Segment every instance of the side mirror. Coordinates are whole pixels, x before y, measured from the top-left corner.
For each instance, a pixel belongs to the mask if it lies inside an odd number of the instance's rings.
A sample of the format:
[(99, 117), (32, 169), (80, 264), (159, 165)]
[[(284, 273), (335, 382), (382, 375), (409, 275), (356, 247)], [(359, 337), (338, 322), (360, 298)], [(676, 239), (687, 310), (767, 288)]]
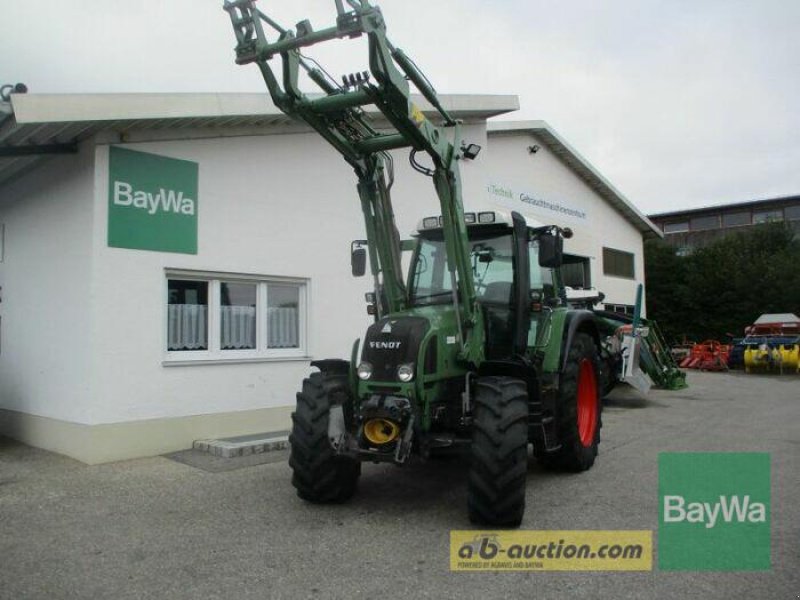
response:
[(360, 277), (364, 275), (366, 271), (367, 252), (363, 245), (367, 242), (358, 240), (353, 242), (351, 245), (351, 269), (353, 277)]
[(557, 268), (562, 265), (563, 257), (563, 240), (561, 236), (553, 233), (548, 232), (540, 235), (538, 239), (539, 245), (539, 266), (546, 268)]

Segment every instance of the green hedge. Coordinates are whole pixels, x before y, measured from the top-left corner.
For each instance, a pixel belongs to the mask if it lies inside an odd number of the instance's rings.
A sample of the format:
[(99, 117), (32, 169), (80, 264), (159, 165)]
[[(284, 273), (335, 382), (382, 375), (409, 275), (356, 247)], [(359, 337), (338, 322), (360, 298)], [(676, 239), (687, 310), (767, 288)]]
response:
[(684, 256), (677, 256), (674, 249), (661, 240), (649, 241), (645, 243), (645, 262), (648, 317), (657, 320), (669, 343), (681, 342), (685, 335), (691, 342), (707, 339), (728, 340), (727, 335), (742, 336), (744, 328), (764, 313), (800, 313), (800, 242), (790, 227), (783, 223), (768, 223), (740, 232), (732, 233)]

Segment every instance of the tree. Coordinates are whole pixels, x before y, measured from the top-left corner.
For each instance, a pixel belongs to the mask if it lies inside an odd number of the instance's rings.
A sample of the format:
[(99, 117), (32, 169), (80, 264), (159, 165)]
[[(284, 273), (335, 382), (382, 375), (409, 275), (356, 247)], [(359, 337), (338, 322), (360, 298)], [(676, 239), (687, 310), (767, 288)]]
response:
[(669, 339), (678, 340), (684, 335), (697, 341), (705, 339), (726, 339), (727, 334), (742, 335), (744, 328), (764, 313), (800, 313), (800, 244), (791, 228), (783, 223), (769, 223), (744, 231), (727, 235), (685, 257), (674, 256), (674, 251), (661, 240), (645, 244), (646, 279), (648, 294), (648, 316), (657, 320)]
[(664, 334), (668, 340), (680, 339), (683, 333), (680, 329), (690, 308), (690, 295), (687, 283), (688, 270), (687, 260), (676, 255), (675, 250), (661, 239), (646, 241), (645, 246), (645, 270), (647, 313), (649, 318), (657, 320)]

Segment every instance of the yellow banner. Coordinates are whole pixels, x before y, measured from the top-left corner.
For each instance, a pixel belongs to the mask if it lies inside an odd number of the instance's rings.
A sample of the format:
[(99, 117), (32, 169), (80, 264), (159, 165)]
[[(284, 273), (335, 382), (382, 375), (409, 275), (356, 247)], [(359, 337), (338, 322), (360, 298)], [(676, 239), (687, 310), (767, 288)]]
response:
[(571, 531), (495, 531), (455, 530), (450, 532), (450, 571), (652, 571), (652, 530), (637, 530), (599, 531), (595, 530)]

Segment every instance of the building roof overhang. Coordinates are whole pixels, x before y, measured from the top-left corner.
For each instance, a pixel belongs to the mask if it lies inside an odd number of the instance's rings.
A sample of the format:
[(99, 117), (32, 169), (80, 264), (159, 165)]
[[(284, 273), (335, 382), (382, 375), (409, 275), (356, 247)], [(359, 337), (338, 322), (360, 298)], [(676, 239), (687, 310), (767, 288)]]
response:
[[(0, 108), (0, 185), (33, 167), (48, 155), (76, 152), (79, 143), (105, 131), (113, 132), (122, 138), (135, 132), (152, 132), (202, 130), (221, 134), (225, 131), (251, 129), (265, 135), (294, 123), (274, 105), (266, 93), (147, 93), (143, 94), (12, 94), (10, 101)], [(512, 95), (441, 95), (442, 104), (454, 117), (468, 122), (481, 121), (519, 109), (519, 97)], [(436, 111), (422, 96), (413, 98), (419, 108), (433, 118)], [(379, 126), (383, 117), (373, 105), (365, 108)]]

